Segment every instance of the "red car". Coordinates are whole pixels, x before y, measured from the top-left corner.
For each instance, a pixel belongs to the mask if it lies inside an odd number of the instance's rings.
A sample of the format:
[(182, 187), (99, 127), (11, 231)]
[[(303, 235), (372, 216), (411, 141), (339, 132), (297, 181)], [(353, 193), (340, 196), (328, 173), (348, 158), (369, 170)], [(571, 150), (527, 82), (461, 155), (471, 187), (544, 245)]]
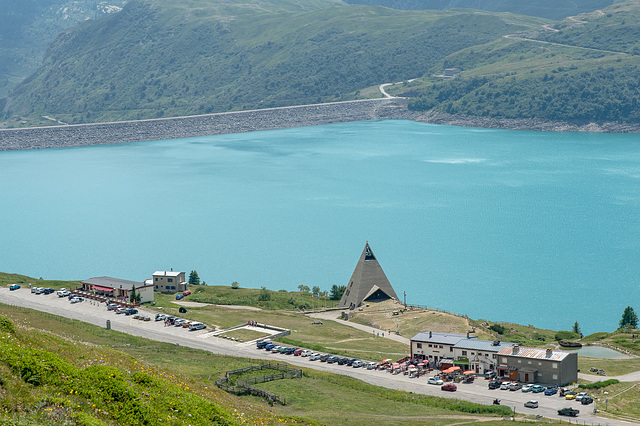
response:
[(451, 391), (452, 392), (457, 390), (457, 388), (455, 384), (451, 383), (448, 383), (441, 386), (441, 390), (447, 391)]
[(187, 296), (191, 294), (191, 291), (187, 290), (183, 292), (183, 296)]

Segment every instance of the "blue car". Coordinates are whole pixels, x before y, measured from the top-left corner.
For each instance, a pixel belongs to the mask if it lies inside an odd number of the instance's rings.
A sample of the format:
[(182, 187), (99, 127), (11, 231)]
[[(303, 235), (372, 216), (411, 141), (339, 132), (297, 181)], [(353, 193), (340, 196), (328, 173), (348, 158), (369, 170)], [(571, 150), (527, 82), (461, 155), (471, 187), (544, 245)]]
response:
[(176, 296), (176, 300), (180, 300), (184, 298), (184, 295), (183, 294), (179, 294), (177, 295)]
[(556, 387), (550, 387), (552, 386), (548, 387), (547, 387), (544, 392), (545, 395), (555, 395), (558, 391)]
[(21, 286), (17, 284), (14, 284), (9, 287), (10, 291), (16, 290), (21, 288)]
[(531, 392), (534, 393), (538, 393), (543, 392), (547, 389), (543, 386), (539, 385), (535, 385), (531, 387)]

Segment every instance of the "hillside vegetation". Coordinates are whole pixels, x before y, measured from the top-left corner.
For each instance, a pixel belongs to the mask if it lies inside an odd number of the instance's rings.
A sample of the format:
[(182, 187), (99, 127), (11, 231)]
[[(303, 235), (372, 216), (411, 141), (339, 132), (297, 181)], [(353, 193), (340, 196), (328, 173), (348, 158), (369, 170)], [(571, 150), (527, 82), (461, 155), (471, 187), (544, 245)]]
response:
[(528, 1), (498, 0), (346, 0), (349, 4), (378, 5), (396, 9), (413, 10), (435, 9), (440, 10), (455, 8), (469, 8), (497, 12), (505, 12), (542, 17), (553, 19), (561, 19), (565, 17), (606, 7), (612, 4), (614, 0), (585, 0), (578, 2), (571, 0), (550, 0)]
[[(640, 3), (636, 1), (612, 6), (600, 12), (588, 14), (565, 20), (558, 24), (542, 27), (537, 31), (511, 35), (482, 46), (464, 49), (447, 57), (439, 68), (434, 68), (429, 76), (424, 78), (421, 85), (404, 92), (412, 97), (410, 108), (417, 110), (436, 110), (456, 114), (506, 118), (537, 118), (583, 122), (615, 121), (633, 123), (640, 122), (638, 83), (640, 79), (640, 44), (639, 31)], [(463, 72), (455, 79), (436, 78), (432, 76), (445, 67), (459, 68)]]
[(10, 0), (2, 3), (0, 10), (0, 97), (4, 97), (21, 81), (36, 70), (40, 65), (48, 46), (61, 30), (74, 26), (88, 19), (96, 19), (106, 14), (118, 11), (127, 1), (125, 0)]
[(63, 32), (50, 47), (42, 67), (13, 91), (4, 118), (39, 120), (44, 114), (69, 123), (159, 117), (224, 111), (237, 109), (303, 104), (354, 98), (359, 90), (383, 82), (404, 80), (422, 75), (447, 55), (476, 44), (489, 42), (505, 34), (538, 27), (545, 20), (471, 11), (400, 11), (377, 7), (351, 6), (329, 0), (304, 2), (284, 1), (255, 1), (248, 5), (239, 1), (221, 3), (202, 0), (171, 2), (167, 0), (133, 0), (122, 11)]

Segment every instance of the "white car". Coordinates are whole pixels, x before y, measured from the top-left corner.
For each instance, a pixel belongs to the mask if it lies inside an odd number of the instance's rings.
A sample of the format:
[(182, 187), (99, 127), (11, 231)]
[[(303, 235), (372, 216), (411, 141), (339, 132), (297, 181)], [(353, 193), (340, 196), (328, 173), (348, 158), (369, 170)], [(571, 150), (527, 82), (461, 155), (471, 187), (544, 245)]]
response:
[(309, 360), (312, 361), (319, 360), (321, 358), (322, 354), (320, 353), (315, 353), (309, 356)]
[(428, 384), (439, 385), (443, 385), (443, 381), (442, 380), (435, 377), (429, 377), (428, 380)]
[(63, 288), (57, 291), (58, 298), (59, 297), (68, 297), (70, 293), (67, 289)]
[(511, 383), (509, 382), (503, 382), (501, 386), (500, 387), (501, 390), (508, 390)]
[(301, 357), (308, 357), (314, 354), (312, 353), (314, 352), (304, 349), (300, 354)]
[(522, 392), (531, 392), (532, 389), (531, 389), (533, 385), (531, 384), (525, 384), (521, 389)]
[(584, 392), (581, 392), (576, 395), (575, 400), (576, 401), (580, 402), (585, 396), (588, 396), (588, 393)]
[(71, 298), (70, 301), (72, 304), (76, 303), (84, 301), (83, 300), (83, 298), (78, 296)]
[(534, 400), (530, 400), (524, 403), (524, 405), (525, 407), (530, 408), (538, 408), (538, 401)]

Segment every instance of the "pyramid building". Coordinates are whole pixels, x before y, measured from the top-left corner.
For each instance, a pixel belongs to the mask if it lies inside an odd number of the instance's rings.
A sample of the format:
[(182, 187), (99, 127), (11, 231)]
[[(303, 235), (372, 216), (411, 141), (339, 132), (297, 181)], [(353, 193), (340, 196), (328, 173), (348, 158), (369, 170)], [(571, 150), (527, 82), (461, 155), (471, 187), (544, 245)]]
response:
[(360, 306), (363, 301), (370, 299), (391, 298), (397, 300), (399, 299), (395, 292), (367, 242), (354, 271), (338, 306), (342, 308), (354, 309)]

